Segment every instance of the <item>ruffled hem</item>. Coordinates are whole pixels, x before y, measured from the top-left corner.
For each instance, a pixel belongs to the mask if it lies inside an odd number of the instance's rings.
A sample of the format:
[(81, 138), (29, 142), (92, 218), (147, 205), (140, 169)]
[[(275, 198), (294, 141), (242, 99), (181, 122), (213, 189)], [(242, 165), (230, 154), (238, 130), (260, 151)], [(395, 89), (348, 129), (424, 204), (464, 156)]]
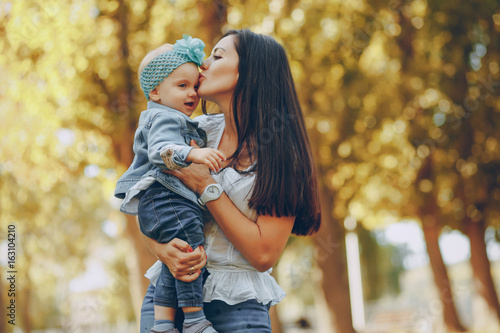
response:
[(280, 302), (286, 295), (283, 289), (279, 286), (274, 278), (267, 272), (263, 272), (244, 270), (226, 270), (212, 269), (208, 268), (210, 274), (204, 284), (204, 302), (210, 302), (214, 300), (220, 300), (230, 305), (241, 303), (251, 299), (256, 299), (259, 303), (266, 304), (271, 303), (271, 306)]
[(150, 280), (150, 283), (156, 287), (156, 283), (158, 279), (160, 274), (161, 274), (162, 264), (160, 260), (157, 260), (147, 271), (144, 275), (144, 276)]
[[(219, 300), (231, 305), (241, 303), (251, 299), (256, 299), (259, 303), (266, 304), (271, 303), (271, 306), (279, 303), (286, 295), (285, 291), (279, 286), (274, 278), (267, 272), (261, 272), (243, 269), (218, 269), (208, 268), (210, 274), (204, 284), (204, 302), (210, 302), (214, 300)], [(158, 278), (161, 272), (162, 264), (158, 260), (147, 272), (145, 275), (155, 287)]]

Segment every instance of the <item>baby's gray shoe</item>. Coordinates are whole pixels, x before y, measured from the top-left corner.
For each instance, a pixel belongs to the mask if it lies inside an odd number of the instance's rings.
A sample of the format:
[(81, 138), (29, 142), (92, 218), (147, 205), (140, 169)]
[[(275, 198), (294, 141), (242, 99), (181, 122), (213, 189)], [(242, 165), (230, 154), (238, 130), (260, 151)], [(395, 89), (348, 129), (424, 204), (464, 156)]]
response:
[(176, 328), (172, 329), (162, 330), (157, 330), (153, 328), (151, 329), (151, 333), (179, 333), (179, 332)]
[(183, 323), (183, 333), (217, 333), (217, 332), (214, 328), (213, 330), (212, 324), (209, 320), (204, 320), (198, 323), (190, 324)]

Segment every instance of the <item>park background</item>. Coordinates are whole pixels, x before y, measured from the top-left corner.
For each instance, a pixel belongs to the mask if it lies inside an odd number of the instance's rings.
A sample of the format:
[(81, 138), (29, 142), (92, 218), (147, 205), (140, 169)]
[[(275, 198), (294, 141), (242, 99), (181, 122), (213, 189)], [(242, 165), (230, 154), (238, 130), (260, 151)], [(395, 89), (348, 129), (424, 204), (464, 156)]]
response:
[[(142, 275), (154, 260), (140, 238), (134, 219), (118, 212), (119, 202), (112, 197), (115, 182), (132, 160), (132, 140), (140, 112), (146, 105), (138, 85), (136, 70), (146, 52), (166, 42), (173, 42), (186, 33), (204, 40), (208, 54), (222, 34), (230, 28), (246, 28), (275, 37), (287, 50), (319, 171), (323, 220), (322, 229), (313, 237), (291, 239), (273, 274), (289, 295), (272, 311), (274, 332), (499, 332), (500, 245), (500, 4), (498, 0), (388, 0), (250, 0), (246, 1), (142, 0), (0, 0), (0, 211), (1, 227), (0, 332), (136, 332), (138, 312), (147, 281)], [(16, 326), (8, 325), (7, 236), (9, 225), (16, 229)]]

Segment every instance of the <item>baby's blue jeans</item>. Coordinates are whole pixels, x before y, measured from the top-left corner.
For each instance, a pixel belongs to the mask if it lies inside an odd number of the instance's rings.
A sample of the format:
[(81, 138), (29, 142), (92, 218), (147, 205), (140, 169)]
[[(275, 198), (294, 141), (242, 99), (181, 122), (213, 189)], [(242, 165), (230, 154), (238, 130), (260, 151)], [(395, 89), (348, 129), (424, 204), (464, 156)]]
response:
[[(141, 231), (147, 236), (154, 239), (160, 243), (166, 243), (175, 238), (179, 238), (189, 243), (193, 250), (204, 243), (203, 226), (203, 214), (201, 208), (191, 201), (171, 191), (156, 181), (145, 192), (141, 198), (138, 209), (138, 216)], [(203, 281), (202, 273), (195, 281), (187, 283), (174, 278), (164, 263), (158, 281), (154, 296), (154, 305), (176, 308), (181, 307), (203, 307), (202, 287)]]

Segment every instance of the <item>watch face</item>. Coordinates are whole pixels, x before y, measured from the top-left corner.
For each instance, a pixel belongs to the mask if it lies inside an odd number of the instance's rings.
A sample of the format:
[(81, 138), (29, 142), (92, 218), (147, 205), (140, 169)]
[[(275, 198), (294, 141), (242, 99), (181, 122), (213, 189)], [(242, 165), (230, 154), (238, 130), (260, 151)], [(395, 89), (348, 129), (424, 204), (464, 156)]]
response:
[(220, 193), (220, 191), (218, 187), (214, 186), (210, 186), (207, 188), (207, 192), (211, 197), (216, 196), (218, 196)]

